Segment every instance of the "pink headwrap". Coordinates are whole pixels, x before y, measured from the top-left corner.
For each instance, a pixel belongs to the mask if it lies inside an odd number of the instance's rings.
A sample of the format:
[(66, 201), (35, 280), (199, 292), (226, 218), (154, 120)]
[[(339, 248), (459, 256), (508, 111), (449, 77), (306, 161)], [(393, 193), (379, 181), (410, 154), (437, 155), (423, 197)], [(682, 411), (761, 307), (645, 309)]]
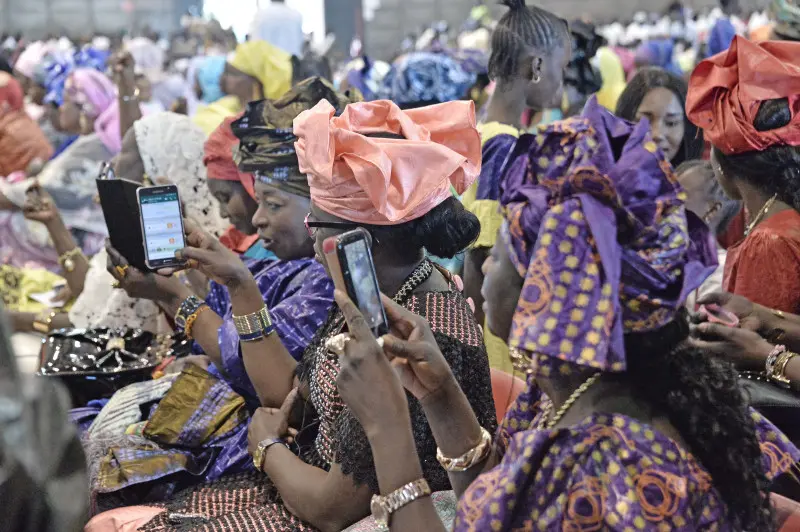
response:
[(49, 46), (45, 43), (41, 41), (36, 41), (27, 46), (23, 52), (19, 56), (14, 65), (14, 69), (28, 78), (33, 78), (35, 73), (36, 69), (42, 61), (49, 50)]
[(118, 153), (121, 149), (120, 122), (116, 88), (112, 81), (105, 75), (93, 69), (85, 68), (77, 68), (68, 78), (65, 85), (65, 95), (72, 101), (78, 104), (87, 116), (95, 119), (95, 131), (105, 146), (114, 154)]
[[(419, 218), (451, 196), (451, 185), (460, 195), (475, 181), (481, 169), (481, 141), (477, 130), (474, 104), (470, 101), (456, 101), (405, 111), (392, 102), (386, 100), (349, 104), (341, 116), (334, 117), (335, 109), (324, 99), (313, 108), (300, 114), (294, 121), (294, 134), (299, 138), (295, 144), (300, 171), (308, 175), (312, 201), (324, 211), (354, 222), (375, 225), (395, 225)], [(401, 134), (404, 139), (389, 139), (364, 136), (375, 133)]]

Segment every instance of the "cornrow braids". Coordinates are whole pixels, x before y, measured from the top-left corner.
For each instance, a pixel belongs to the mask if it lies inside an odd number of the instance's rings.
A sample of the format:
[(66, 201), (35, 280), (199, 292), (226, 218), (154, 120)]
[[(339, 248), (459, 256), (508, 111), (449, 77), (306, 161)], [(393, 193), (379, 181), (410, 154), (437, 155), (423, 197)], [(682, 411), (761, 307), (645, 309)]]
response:
[(535, 6), (527, 7), (524, 0), (502, 0), (503, 4), (509, 7), (509, 11), (500, 19), (492, 37), (489, 64), (489, 76), (494, 79), (511, 79), (519, 68), (523, 53), (530, 48), (547, 53), (561, 46), (566, 46), (570, 39), (569, 28), (567, 21), (548, 11)]

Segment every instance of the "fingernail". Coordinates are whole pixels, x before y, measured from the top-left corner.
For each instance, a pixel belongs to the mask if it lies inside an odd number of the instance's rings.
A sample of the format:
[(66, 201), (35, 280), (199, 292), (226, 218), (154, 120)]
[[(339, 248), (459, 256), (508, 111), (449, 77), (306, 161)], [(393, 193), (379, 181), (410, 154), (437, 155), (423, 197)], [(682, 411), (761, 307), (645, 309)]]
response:
[(183, 257), (183, 255), (182, 250), (176, 250), (174, 256), (175, 254), (175, 258), (180, 259), (184, 258)]

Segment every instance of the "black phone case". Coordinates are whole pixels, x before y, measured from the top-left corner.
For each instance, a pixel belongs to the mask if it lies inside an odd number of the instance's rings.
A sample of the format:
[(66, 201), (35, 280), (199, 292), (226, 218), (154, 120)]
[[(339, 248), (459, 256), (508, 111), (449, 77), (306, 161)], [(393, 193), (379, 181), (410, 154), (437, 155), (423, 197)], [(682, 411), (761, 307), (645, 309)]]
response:
[(142, 271), (150, 271), (145, 262), (144, 243), (140, 219), (140, 212), (137, 197), (137, 190), (141, 185), (127, 180), (117, 179), (115, 180), (96, 180), (100, 201), (112, 246), (133, 266)]

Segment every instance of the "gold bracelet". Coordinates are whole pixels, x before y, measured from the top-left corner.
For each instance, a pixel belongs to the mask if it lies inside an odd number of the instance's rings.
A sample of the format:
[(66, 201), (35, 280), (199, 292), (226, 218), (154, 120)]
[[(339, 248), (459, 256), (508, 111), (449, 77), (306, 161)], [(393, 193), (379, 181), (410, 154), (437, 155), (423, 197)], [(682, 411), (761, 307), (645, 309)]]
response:
[(82, 250), (77, 247), (62, 254), (58, 259), (59, 264), (61, 265), (65, 272), (69, 273), (73, 272), (76, 266), (75, 259), (76, 257), (83, 256)]
[(201, 313), (210, 309), (209, 305), (203, 304), (192, 314), (186, 318), (186, 324), (184, 328), (184, 333), (187, 338), (193, 339), (192, 332), (193, 326)]
[(242, 316), (233, 316), (234, 323), (241, 341), (247, 342), (259, 340), (264, 337), (270, 336), (274, 330), (273, 324), (269, 313), (265, 305), (259, 311)]
[(53, 320), (58, 313), (57, 311), (51, 311), (46, 318), (44, 313), (40, 314), (33, 323), (33, 329), (37, 332), (46, 335), (51, 331), (52, 324)]
[(795, 353), (790, 351), (784, 351), (778, 358), (775, 364), (773, 373), (769, 376), (772, 380), (781, 385), (787, 387), (791, 385), (791, 380), (785, 376), (785, 372), (787, 365), (794, 357), (799, 356)]
[(491, 436), (487, 430), (481, 427), (481, 440), (479, 444), (459, 457), (455, 458), (450, 458), (446, 457), (442, 454), (441, 449), (437, 448), (437, 459), (444, 469), (449, 472), (463, 472), (468, 470), (486, 459), (491, 451), (491, 445), (492, 441)]

